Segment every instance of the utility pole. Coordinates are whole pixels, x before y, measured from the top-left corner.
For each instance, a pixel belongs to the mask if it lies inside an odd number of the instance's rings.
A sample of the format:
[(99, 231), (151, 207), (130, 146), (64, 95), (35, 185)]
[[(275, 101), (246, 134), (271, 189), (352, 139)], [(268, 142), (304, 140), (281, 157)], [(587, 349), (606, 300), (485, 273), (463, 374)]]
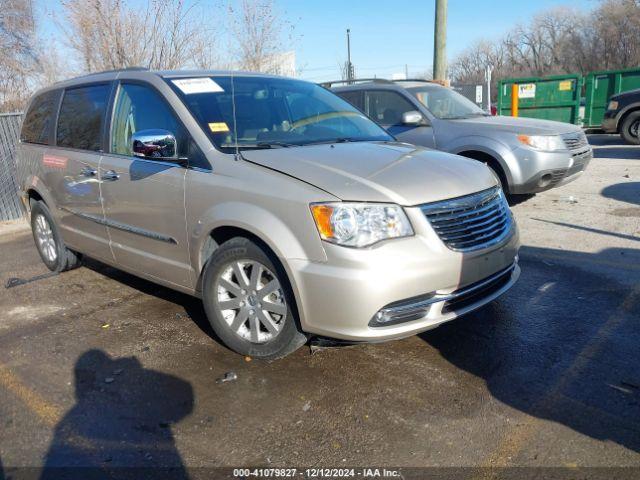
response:
[(354, 76), (354, 71), (353, 66), (351, 60), (350, 36), (350, 29), (347, 29), (347, 51), (348, 55), (347, 64), (347, 79), (349, 84), (351, 84)]
[(435, 0), (436, 5), (434, 32), (434, 53), (433, 76), (434, 80), (446, 81), (447, 73), (446, 48), (446, 35), (447, 13), (447, 0)]

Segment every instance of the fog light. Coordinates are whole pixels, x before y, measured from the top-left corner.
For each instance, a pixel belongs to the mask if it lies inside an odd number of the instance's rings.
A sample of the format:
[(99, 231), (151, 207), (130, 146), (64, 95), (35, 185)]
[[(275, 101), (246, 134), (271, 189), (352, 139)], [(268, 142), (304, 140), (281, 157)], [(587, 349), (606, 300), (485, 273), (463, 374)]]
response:
[(409, 321), (416, 320), (426, 317), (429, 313), (432, 304), (442, 300), (434, 294), (429, 294), (398, 302), (393, 303), (386, 306), (376, 313), (369, 323), (369, 327), (381, 327)]
[(553, 180), (553, 176), (550, 174), (546, 174), (542, 176), (538, 182), (538, 186), (541, 187), (545, 187), (549, 185), (552, 181)]

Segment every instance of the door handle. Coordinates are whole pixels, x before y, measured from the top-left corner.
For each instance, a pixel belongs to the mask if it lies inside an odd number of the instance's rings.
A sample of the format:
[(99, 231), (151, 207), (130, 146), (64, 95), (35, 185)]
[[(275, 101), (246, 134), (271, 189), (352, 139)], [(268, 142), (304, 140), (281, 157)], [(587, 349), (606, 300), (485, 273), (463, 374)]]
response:
[(120, 178), (118, 173), (113, 170), (109, 170), (102, 175), (102, 180), (107, 181), (115, 181), (119, 179)]
[(84, 176), (85, 177), (95, 177), (97, 174), (97, 170), (90, 167), (85, 167), (80, 171), (80, 175)]

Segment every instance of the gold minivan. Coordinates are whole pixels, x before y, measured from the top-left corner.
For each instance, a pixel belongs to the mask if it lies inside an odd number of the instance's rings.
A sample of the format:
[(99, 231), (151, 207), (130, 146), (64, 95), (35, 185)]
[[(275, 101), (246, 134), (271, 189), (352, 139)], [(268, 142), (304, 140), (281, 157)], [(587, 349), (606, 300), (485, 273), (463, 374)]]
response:
[(202, 298), (211, 326), (227, 346), (239, 353), (266, 358), (281, 357), (302, 346), (311, 334), (353, 341), (379, 341), (411, 336), (478, 308), (507, 291), (519, 277), (517, 228), (495, 175), (483, 163), (399, 142), (349, 104), (321, 86), (299, 80), (259, 74), (206, 71), (167, 72), (129, 69), (90, 75), (56, 84), (35, 94), (24, 119), (18, 151), (18, 174), (21, 197), (30, 214), (35, 243), (45, 265), (56, 272), (77, 267), (84, 255), (165, 286)]

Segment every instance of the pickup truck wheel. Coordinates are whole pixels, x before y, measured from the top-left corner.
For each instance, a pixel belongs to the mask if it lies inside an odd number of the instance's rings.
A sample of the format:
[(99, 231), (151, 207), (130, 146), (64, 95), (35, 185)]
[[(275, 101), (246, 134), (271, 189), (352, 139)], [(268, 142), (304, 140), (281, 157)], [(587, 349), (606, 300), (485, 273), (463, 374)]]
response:
[(306, 343), (307, 337), (299, 330), (297, 319), (295, 315), (294, 298), (285, 273), (281, 266), (257, 244), (246, 238), (236, 237), (222, 244), (214, 253), (205, 266), (202, 286), (204, 307), (212, 327), (221, 340), (230, 348), (238, 353), (265, 359), (279, 358), (293, 352)]
[(627, 143), (631, 144), (636, 145), (640, 144), (639, 132), (640, 122), (640, 111), (635, 111), (628, 114), (622, 124), (620, 133), (622, 137)]
[(80, 255), (67, 248), (62, 239), (58, 229), (48, 208), (42, 201), (36, 201), (31, 204), (31, 223), (32, 231), (37, 250), (46, 266), (52, 271), (60, 272), (70, 270), (81, 265), (81, 259)]

